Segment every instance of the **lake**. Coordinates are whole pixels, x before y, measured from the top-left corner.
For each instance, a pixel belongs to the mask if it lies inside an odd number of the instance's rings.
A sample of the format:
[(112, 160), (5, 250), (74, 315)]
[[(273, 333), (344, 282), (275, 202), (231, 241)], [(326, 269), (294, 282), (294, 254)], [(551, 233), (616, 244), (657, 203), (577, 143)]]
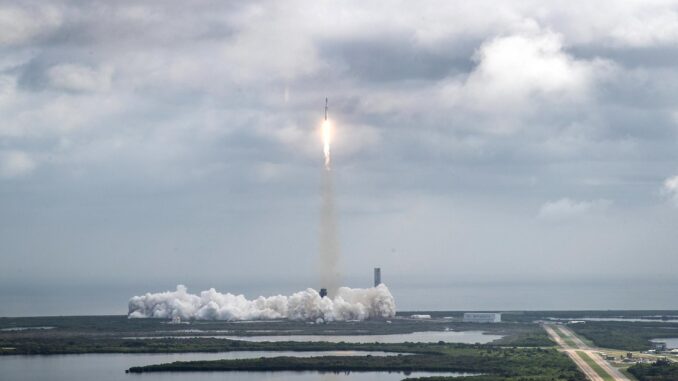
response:
[[(245, 352), (163, 354), (103, 354), (28, 356), (0, 356), (0, 369), (2, 373), (2, 380), (13, 381), (91, 381), (136, 381), (187, 380), (206, 381), (219, 380), (272, 381), (292, 380), (297, 381), (324, 380), (331, 381), (394, 381), (403, 379), (407, 375), (397, 372), (360, 372), (340, 373), (298, 372), (197, 372), (125, 374), (125, 370), (131, 367), (178, 361), (233, 359), (285, 356), (305, 357), (325, 355), (362, 355), (369, 354), (382, 356), (396, 354), (381, 352), (339, 351), (321, 352), (257, 351)], [(471, 373), (452, 373), (412, 372), (411, 376), (421, 377), (439, 375), (457, 376), (472, 375)]]
[(549, 318), (549, 320), (562, 321), (569, 321), (576, 320), (581, 321), (604, 322), (651, 322), (674, 323), (678, 323), (678, 319), (667, 319), (663, 320), (658, 318), (633, 318), (613, 317), (605, 318), (583, 317), (578, 318)]
[(678, 348), (678, 338), (657, 338), (650, 341), (655, 342), (661, 342), (666, 343), (667, 348), (670, 349), (674, 349)]

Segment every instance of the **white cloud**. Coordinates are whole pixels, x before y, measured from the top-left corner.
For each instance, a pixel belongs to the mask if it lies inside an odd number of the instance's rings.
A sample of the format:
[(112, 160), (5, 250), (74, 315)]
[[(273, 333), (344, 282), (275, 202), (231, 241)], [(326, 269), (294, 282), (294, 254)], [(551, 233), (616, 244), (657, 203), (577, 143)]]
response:
[(106, 67), (99, 69), (94, 69), (86, 66), (73, 64), (62, 64), (50, 68), (47, 73), (49, 79), (52, 86), (62, 89), (72, 91), (104, 91), (110, 88), (112, 73), (112, 67)]
[(604, 199), (588, 201), (578, 201), (567, 198), (563, 198), (556, 201), (550, 201), (543, 204), (539, 210), (538, 217), (542, 219), (556, 221), (564, 220), (579, 217), (590, 213), (607, 209), (612, 203), (612, 201)]
[[(574, 38), (583, 43), (598, 42), (603, 42), (616, 47), (643, 47), (662, 46), (675, 43), (678, 39), (678, 14), (675, 8), (675, 2), (662, 0), (656, 1), (644, 1), (627, 1), (623, 2), (613, 1), (607, 4), (599, 2), (578, 4), (578, 6), (551, 12), (554, 22), (558, 18), (566, 22), (562, 24)], [(597, 12), (602, 7), (606, 8), (606, 12)], [(573, 22), (578, 19), (582, 22)]]
[(467, 79), (463, 89), (468, 104), (473, 107), (512, 110), (527, 108), (539, 98), (554, 98), (558, 100), (574, 100), (585, 99), (600, 69), (605, 69), (605, 64), (600, 61), (579, 60), (567, 54), (563, 49), (562, 36), (551, 32), (524, 34), (496, 37), (484, 43), (477, 51), (474, 58), (477, 62), (477, 66)]
[(662, 193), (668, 197), (677, 208), (678, 206), (678, 176), (674, 176), (665, 180), (663, 186)]
[[(523, 254), (526, 243), (594, 256), (604, 252), (633, 253), (651, 244), (659, 263), (678, 263), (665, 253), (678, 242), (671, 232), (678, 222), (654, 218), (656, 196), (672, 162), (678, 161), (675, 143), (677, 116), (670, 114), (678, 84), (678, 67), (672, 64), (675, 5), (616, 2), (502, 2), (479, 0), (462, 4), (445, 1), (370, 3), (353, 1), (281, 4), (268, 2), (199, 2), (187, 14), (185, 4), (176, 2), (89, 2), (29, 0), (12, 2), (23, 11), (10, 14), (0, 4), (0, 177), (19, 179), (3, 181), (3, 224), (21, 222), (30, 230), (44, 213), (38, 208), (30, 214), (37, 198), (58, 198), (74, 208), (58, 208), (50, 221), (69, 221), (72, 232), (27, 247), (23, 236), (7, 231), (0, 238), (7, 252), (22, 253), (0, 269), (0, 277), (45, 262), (29, 253), (52, 253), (55, 242), (79, 260), (101, 247), (101, 236), (111, 229), (132, 236), (139, 230), (130, 220), (152, 228), (138, 241), (130, 240), (128, 253), (149, 252), (147, 262), (168, 261), (167, 254), (204, 253), (191, 263), (217, 263), (209, 253), (250, 253), (251, 269), (264, 259), (284, 270), (316, 245), (314, 234), (302, 234), (295, 245), (276, 250), (293, 233), (313, 230), (322, 153), (317, 129), (325, 96), (330, 97), (330, 117), (338, 123), (333, 145), (342, 228), (348, 238), (346, 252), (431, 252), (425, 263), (445, 263), (449, 250), (500, 254), (510, 249), (532, 264), (541, 253)], [(111, 213), (106, 226), (89, 224), (92, 204), (77, 202), (94, 191), (112, 201), (103, 206), (124, 213)], [(605, 213), (609, 201), (596, 200), (598, 191), (624, 202)], [(674, 186), (667, 186), (665, 207), (678, 200)], [(269, 240), (247, 239), (249, 222), (254, 233), (271, 235)], [(52, 3), (62, 21), (45, 22)], [(573, 197), (533, 200), (535, 192)], [(631, 254), (624, 263), (630, 270), (643, 263)], [(300, 211), (269, 213), (268, 205)], [(261, 198), (261, 186), (280, 198)], [(419, 234), (391, 234), (415, 226)], [(359, 265), (352, 259), (346, 262), (349, 275)], [(180, 221), (166, 216), (174, 211), (186, 214)], [(252, 218), (229, 213), (232, 205)], [(627, 216), (621, 220), (606, 218), (607, 212)], [(569, 218), (559, 230), (548, 224)], [(593, 231), (589, 222), (606, 221)], [(24, 180), (30, 180), (32, 191), (26, 194)], [(507, 239), (487, 240), (499, 232)], [(374, 237), (397, 237), (396, 243)], [(638, 230), (625, 222), (640, 221)], [(210, 245), (195, 249), (190, 242)], [(420, 212), (422, 202), (431, 208)]]
[(48, 5), (44, 5), (30, 9), (13, 6), (0, 6), (0, 44), (18, 44), (23, 43), (35, 37), (46, 33), (58, 27), (62, 21), (62, 17), (59, 11), (55, 7)]
[(671, 12), (662, 9), (648, 16), (642, 15), (634, 15), (630, 17), (629, 23), (622, 27), (619, 25), (611, 31), (611, 36), (624, 45), (641, 47), (646, 46), (654, 46), (668, 44), (675, 44), (678, 40), (678, 15), (675, 11)]
[(7, 178), (12, 178), (27, 175), (35, 169), (36, 163), (27, 153), (15, 150), (0, 153), (0, 177)]

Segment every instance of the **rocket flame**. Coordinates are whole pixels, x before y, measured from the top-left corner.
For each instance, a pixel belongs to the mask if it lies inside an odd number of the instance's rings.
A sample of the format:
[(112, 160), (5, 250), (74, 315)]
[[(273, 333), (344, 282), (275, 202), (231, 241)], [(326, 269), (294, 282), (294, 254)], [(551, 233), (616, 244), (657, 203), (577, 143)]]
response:
[(325, 112), (324, 119), (321, 130), (322, 135), (325, 170), (323, 174), (320, 240), (321, 284), (327, 288), (329, 297), (335, 297), (339, 289), (340, 279), (338, 269), (338, 262), (340, 254), (337, 231), (332, 182), (331, 161), (331, 149), (332, 125), (327, 116), (328, 108), (328, 101), (326, 97), (325, 102)]
[(330, 170), (331, 156), (330, 157), (331, 135), (331, 126), (329, 121), (325, 120), (322, 125), (323, 152), (324, 153), (325, 165), (326, 170)]

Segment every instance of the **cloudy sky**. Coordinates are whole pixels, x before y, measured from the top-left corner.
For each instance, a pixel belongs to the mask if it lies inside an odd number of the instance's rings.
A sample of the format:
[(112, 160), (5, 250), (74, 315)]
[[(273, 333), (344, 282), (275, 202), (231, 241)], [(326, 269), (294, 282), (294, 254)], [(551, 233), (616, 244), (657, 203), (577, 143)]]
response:
[[(559, 301), (551, 301), (543, 294), (523, 296), (514, 308), (575, 308), (579, 307), (678, 308), (673, 296), (659, 291), (673, 284), (678, 261), (678, 1), (427, 1), (421, 2), (307, 1), (303, 2), (145, 1), (50, 1), (0, 1), (0, 286), (6, 290), (0, 315), (70, 312), (57, 301), (74, 294), (79, 312), (125, 312), (127, 298), (136, 293), (169, 289), (182, 282), (194, 291), (207, 287), (254, 295), (283, 293), (317, 285), (322, 155), (319, 130), (326, 95), (330, 100), (330, 116), (336, 126), (332, 160), (345, 285), (369, 285), (372, 267), (378, 265), (402, 308), (512, 308), (509, 302), (479, 303), (487, 287), (517, 285), (533, 290), (561, 286)], [(655, 284), (649, 295), (614, 299), (591, 292), (604, 283), (617, 290), (632, 284)], [(575, 285), (593, 297), (584, 305), (569, 287)], [(86, 296), (82, 290), (109, 290), (100, 297)], [(466, 287), (463, 297), (449, 296)]]

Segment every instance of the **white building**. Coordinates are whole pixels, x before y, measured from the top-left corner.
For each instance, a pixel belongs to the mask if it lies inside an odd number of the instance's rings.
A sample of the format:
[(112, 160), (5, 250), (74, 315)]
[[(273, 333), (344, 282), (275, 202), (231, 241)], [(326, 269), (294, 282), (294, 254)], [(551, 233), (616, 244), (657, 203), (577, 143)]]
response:
[(496, 323), (501, 322), (501, 313), (484, 313), (474, 312), (472, 313), (464, 313), (463, 318), (463, 322), (484, 323)]

